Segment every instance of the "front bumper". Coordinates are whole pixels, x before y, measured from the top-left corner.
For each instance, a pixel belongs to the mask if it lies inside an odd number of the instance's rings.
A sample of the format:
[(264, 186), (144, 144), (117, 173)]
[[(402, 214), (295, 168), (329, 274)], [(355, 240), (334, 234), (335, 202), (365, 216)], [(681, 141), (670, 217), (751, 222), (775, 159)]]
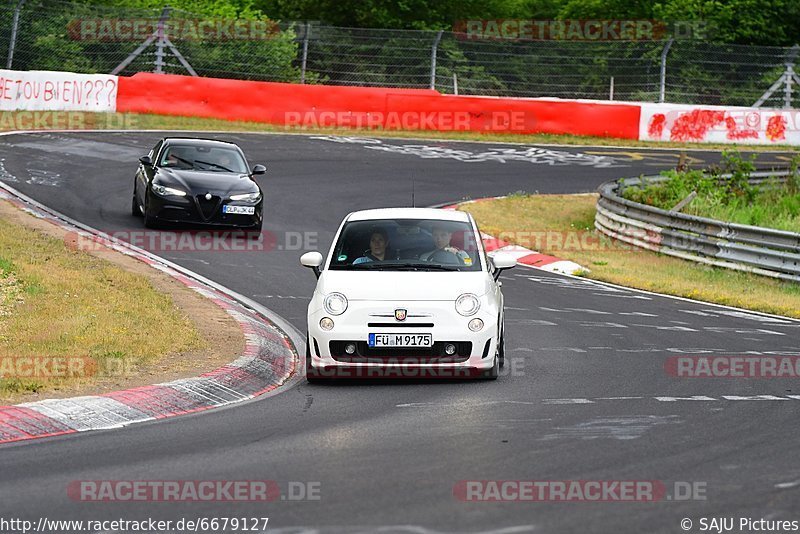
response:
[[(149, 192), (149, 213), (160, 221), (178, 223), (189, 223), (225, 227), (256, 227), (262, 223), (263, 200), (256, 205), (233, 201), (217, 196), (213, 196), (209, 202), (202, 198), (186, 196), (182, 197), (163, 197)], [(231, 214), (223, 213), (221, 208), (225, 205), (246, 206), (255, 208), (253, 215)]]
[[(419, 302), (376, 302), (351, 301), (345, 313), (339, 316), (331, 316), (322, 309), (311, 311), (308, 316), (310, 367), (332, 376), (346, 378), (381, 376), (380, 370), (396, 371), (391, 376), (426, 377), (465, 377), (474, 376), (492, 368), (497, 347), (498, 329), (497, 310), (486, 309), (468, 318), (456, 313), (451, 301)], [(431, 334), (435, 345), (431, 348), (369, 348), (367, 342), (370, 333)], [(409, 309), (409, 317), (402, 323), (390, 316), (396, 308)], [(483, 320), (484, 328), (476, 333), (468, 329), (468, 322), (477, 317)], [(325, 332), (318, 323), (324, 317), (330, 317), (334, 323), (333, 329)], [(454, 344), (456, 353), (448, 356), (443, 349), (446, 344)], [(351, 355), (344, 352), (347, 344), (354, 344), (356, 349)]]

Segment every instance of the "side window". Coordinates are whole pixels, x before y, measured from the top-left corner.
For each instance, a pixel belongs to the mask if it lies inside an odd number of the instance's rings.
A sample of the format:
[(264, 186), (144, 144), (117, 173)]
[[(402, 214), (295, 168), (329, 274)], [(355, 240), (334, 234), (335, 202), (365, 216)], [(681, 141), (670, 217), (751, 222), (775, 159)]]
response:
[(160, 140), (154, 147), (150, 152), (150, 156), (151, 160), (157, 163), (156, 158), (163, 144), (163, 140)]

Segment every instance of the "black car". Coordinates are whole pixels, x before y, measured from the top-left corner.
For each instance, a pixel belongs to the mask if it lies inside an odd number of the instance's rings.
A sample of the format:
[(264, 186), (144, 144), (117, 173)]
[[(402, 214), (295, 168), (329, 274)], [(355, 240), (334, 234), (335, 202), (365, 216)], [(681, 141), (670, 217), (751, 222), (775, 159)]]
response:
[(144, 217), (145, 227), (153, 227), (162, 222), (185, 223), (219, 226), (231, 226), (261, 232), (262, 225), (263, 193), (253, 177), (267, 172), (263, 165), (255, 165), (250, 171), (244, 153), (236, 144), (214, 140), (189, 138), (164, 138), (155, 145), (148, 155), (139, 158), (140, 164), (135, 177), (131, 209), (133, 215)]

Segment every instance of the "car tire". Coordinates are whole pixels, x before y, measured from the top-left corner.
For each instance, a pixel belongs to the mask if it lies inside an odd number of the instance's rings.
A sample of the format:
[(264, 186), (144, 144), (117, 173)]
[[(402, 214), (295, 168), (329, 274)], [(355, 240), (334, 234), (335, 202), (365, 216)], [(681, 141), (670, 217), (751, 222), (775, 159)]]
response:
[(147, 195), (145, 195), (144, 215), (143, 213), (145, 227), (152, 229), (157, 228), (158, 224), (158, 220), (156, 217), (149, 215), (149, 208), (147, 200)]
[(134, 186), (134, 190), (132, 198), (131, 208), (131, 212), (132, 216), (141, 217), (142, 213), (139, 206), (136, 193), (136, 189)]
[(501, 330), (500, 338), (498, 342), (497, 355), (499, 368), (503, 368), (505, 364), (505, 351), (504, 332), (505, 331)]
[(310, 345), (310, 339), (307, 334), (306, 347), (306, 362), (305, 366), (306, 372), (306, 378), (307, 382), (312, 383), (319, 383), (323, 381), (323, 379), (320, 375), (318, 371), (312, 367), (311, 362), (312, 359)]
[(496, 354), (495, 356), (493, 365), (490, 369), (483, 371), (481, 378), (485, 380), (496, 380), (499, 375), (499, 358)]

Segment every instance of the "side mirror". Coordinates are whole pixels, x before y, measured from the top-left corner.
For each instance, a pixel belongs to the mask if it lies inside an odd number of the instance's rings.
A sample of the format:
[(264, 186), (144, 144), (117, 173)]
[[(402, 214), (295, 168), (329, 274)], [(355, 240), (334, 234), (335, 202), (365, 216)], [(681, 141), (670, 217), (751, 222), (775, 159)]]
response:
[(301, 265), (307, 267), (312, 268), (314, 272), (317, 279), (319, 278), (321, 273), (320, 268), (324, 260), (322, 254), (316, 251), (306, 253), (301, 256), (300, 261)]
[(499, 277), (500, 273), (504, 270), (512, 268), (517, 265), (517, 261), (515, 257), (506, 253), (498, 252), (491, 259), (492, 262), (496, 269), (495, 275), (494, 277), (496, 281)]
[(139, 160), (142, 165), (148, 166), (152, 166), (153, 162), (149, 155), (145, 155), (140, 157)]
[(256, 164), (253, 168), (251, 172), (252, 175), (261, 175), (265, 174), (267, 170), (265, 166), (260, 164)]

